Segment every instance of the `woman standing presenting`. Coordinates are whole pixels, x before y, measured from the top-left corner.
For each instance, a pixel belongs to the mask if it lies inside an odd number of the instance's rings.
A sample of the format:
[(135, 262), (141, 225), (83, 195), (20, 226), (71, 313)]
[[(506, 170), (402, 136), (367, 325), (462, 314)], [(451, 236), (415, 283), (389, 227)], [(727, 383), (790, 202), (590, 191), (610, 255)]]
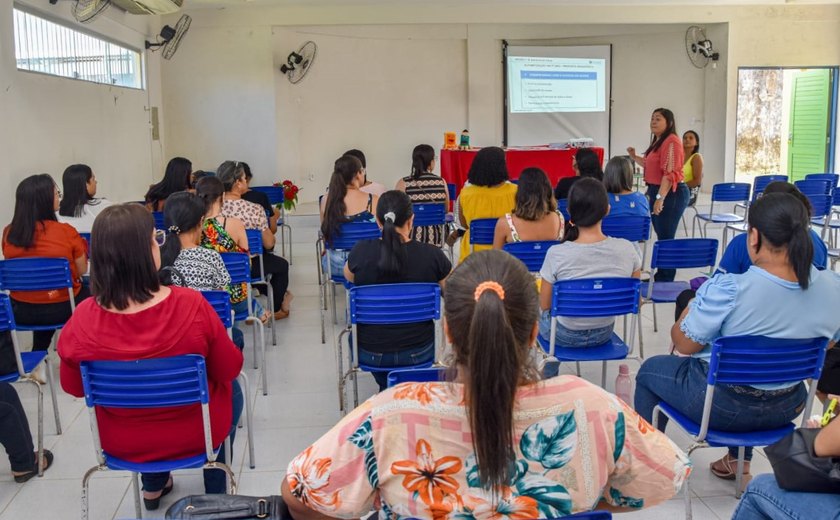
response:
[[(636, 163), (644, 167), (644, 179), (647, 185), (647, 194), (652, 212), (652, 222), (658, 240), (674, 239), (682, 215), (688, 205), (689, 191), (683, 180), (684, 151), (681, 140), (676, 133), (674, 115), (669, 109), (658, 108), (653, 111), (650, 123), (651, 135), (651, 144), (641, 157), (636, 154), (635, 148), (629, 146), (626, 151)], [(674, 269), (658, 269), (654, 277), (654, 281), (673, 281), (676, 273)]]

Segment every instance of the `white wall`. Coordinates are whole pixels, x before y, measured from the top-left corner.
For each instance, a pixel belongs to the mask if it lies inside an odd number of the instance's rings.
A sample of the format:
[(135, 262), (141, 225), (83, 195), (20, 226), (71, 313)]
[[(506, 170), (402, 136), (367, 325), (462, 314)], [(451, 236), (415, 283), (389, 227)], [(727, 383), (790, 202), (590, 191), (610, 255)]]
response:
[[(97, 174), (99, 194), (115, 201), (136, 200), (142, 197), (151, 181), (160, 176), (162, 144), (152, 142), (147, 107), (160, 103), (158, 65), (156, 57), (146, 60), (149, 86), (147, 90), (134, 90), (20, 71), (16, 70), (13, 31), (12, 1), (2, 0), (0, 6), (0, 111), (4, 119), (0, 129), (0, 154), (4, 159), (0, 174), (0, 187), (5, 195), (0, 206), (0, 225), (5, 226), (12, 218), (15, 188), (23, 177), (36, 173), (50, 173), (60, 185), (63, 169), (71, 163), (88, 163)], [(142, 48), (149, 23), (157, 30), (157, 19), (130, 17), (112, 10), (87, 28), (135, 48)], [(33, 7), (42, 9), (47, 16), (69, 19), (69, 2), (61, 2), (53, 8), (46, 2), (25, 1)]]

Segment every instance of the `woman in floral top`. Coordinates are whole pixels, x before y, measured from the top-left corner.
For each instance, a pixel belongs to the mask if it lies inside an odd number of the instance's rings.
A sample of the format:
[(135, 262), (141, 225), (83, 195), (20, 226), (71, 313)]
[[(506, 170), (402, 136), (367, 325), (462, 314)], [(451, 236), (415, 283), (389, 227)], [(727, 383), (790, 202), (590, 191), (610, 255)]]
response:
[(518, 519), (557, 517), (598, 508), (637, 509), (658, 504), (677, 493), (690, 472), (690, 460), (663, 434), (656, 431), (616, 397), (579, 378), (565, 375), (540, 382), (529, 352), (537, 333), (538, 302), (532, 279), (524, 265), (502, 251), (486, 251), (471, 255), (448, 277), (445, 307), (448, 338), (452, 344), (457, 377), (450, 383), (407, 383), (380, 393), (349, 414), (318, 441), (292, 460), (281, 488), (284, 498), (296, 520), (322, 515), (339, 518), (355, 518), (377, 508), (381, 518), (424, 518), (437, 519), (508, 517)]

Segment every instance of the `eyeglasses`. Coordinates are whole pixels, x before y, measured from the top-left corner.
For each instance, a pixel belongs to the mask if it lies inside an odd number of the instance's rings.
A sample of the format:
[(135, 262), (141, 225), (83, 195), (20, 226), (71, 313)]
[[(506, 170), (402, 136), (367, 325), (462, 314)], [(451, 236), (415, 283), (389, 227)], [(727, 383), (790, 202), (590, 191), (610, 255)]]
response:
[(159, 229), (155, 229), (154, 234), (154, 239), (158, 246), (160, 247), (164, 245), (166, 240), (166, 232), (163, 230)]

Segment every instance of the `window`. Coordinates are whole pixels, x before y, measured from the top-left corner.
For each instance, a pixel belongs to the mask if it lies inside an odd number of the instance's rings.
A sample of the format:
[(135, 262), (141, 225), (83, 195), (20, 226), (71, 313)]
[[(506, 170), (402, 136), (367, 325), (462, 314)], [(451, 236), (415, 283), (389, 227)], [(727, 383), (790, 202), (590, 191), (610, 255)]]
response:
[(105, 84), (138, 89), (143, 89), (142, 67), (141, 56), (139, 52), (59, 24), (18, 9), (14, 9), (14, 26), (17, 69)]

